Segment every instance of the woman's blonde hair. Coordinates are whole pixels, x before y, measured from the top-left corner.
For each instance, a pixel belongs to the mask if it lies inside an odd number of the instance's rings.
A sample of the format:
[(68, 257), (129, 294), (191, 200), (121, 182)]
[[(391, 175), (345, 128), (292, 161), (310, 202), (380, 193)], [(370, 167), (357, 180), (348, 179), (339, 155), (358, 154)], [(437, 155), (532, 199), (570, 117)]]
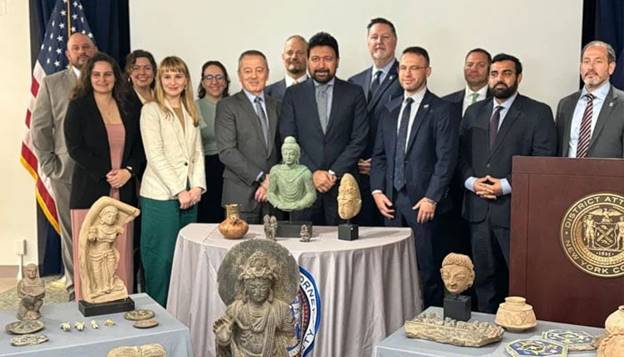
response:
[(184, 108), (191, 116), (195, 127), (199, 126), (199, 114), (195, 104), (190, 75), (188, 68), (184, 61), (178, 57), (174, 56), (170, 56), (163, 59), (157, 69), (155, 95), (155, 99), (159, 106), (164, 112), (173, 117), (174, 113), (168, 109), (165, 103), (166, 99), (165, 93), (162, 85), (161, 78), (165, 72), (174, 72), (181, 73), (186, 77), (187, 81), (186, 85), (180, 95), (182, 104)]

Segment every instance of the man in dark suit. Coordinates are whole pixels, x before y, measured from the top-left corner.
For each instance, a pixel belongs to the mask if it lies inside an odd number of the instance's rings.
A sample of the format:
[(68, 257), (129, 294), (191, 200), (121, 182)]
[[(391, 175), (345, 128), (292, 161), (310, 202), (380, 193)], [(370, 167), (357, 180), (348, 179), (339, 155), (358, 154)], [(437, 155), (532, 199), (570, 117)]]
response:
[(318, 192), (317, 199), (312, 207), (298, 212), (291, 212), (291, 219), (311, 221), (315, 224), (328, 225), (337, 225), (339, 222), (337, 210), (337, 182), (344, 173), (355, 173), (357, 162), (366, 146), (368, 131), (368, 123), (366, 119), (366, 103), (363, 91), (360, 87), (334, 77), (339, 61), (338, 43), (331, 35), (321, 32), (313, 36), (309, 41), (308, 56), (308, 67), (312, 79), (288, 88), (283, 99), (280, 121), (280, 137), (294, 136), (301, 147), (301, 163), (307, 166), (313, 174), (314, 185)]
[(614, 72), (616, 63), (615, 52), (609, 44), (601, 41), (592, 41), (583, 48), (580, 67), (580, 72), (584, 85), (582, 89), (562, 99), (559, 103), (557, 110), (556, 122), (558, 138), (558, 152), (559, 156), (574, 158), (594, 157), (601, 158), (624, 158), (624, 92), (617, 89), (610, 84), (610, 77)]
[(222, 204), (239, 203), (241, 211), (241, 217), (249, 223), (259, 224), (263, 215), (275, 212), (267, 201), (267, 191), (270, 178), (268, 174), (272, 166), (278, 163), (280, 151), (276, 141), (279, 111), (277, 100), (264, 95), (264, 90), (269, 73), (266, 57), (260, 51), (249, 50), (242, 53), (239, 59), (238, 77), (243, 88), (239, 93), (221, 100), (217, 104), (215, 120), (215, 132), (220, 161), (225, 165)]
[(287, 88), (295, 84), (300, 83), (308, 79), (306, 68), (307, 41), (301, 35), (292, 35), (287, 39), (281, 56), (283, 61), (286, 72), (286, 75), (283, 79), (273, 83), (266, 88), (265, 94), (281, 101)]
[(379, 213), (370, 192), (370, 180), (371, 158), (377, 130), (378, 123), (385, 106), (393, 99), (403, 95), (403, 91), (398, 81), (398, 62), (395, 57), (397, 38), (395, 27), (391, 22), (383, 18), (373, 18), (367, 26), (367, 37), (368, 49), (374, 64), (350, 78), (349, 82), (359, 85), (364, 91), (367, 101), (367, 116), (369, 124), (369, 135), (366, 149), (358, 162), (359, 179), (360, 189), (362, 193), (362, 208), (355, 220), (361, 225), (374, 226), (383, 226), (383, 217)]
[(464, 114), (468, 106), (482, 100), (491, 98), (491, 94), (488, 88), (488, 78), (490, 66), (492, 58), (489, 52), (481, 48), (476, 48), (469, 51), (465, 57), (464, 72), (464, 77), (466, 84), (465, 88), (444, 96), (442, 99), (454, 104), (459, 113), (459, 119)]
[(457, 153), (457, 126), (451, 121), (451, 105), (427, 90), (427, 79), (431, 72), (427, 50), (420, 47), (409, 47), (403, 51), (399, 66), (399, 79), (404, 94), (387, 105), (379, 123), (372, 162), (371, 183), (372, 192), (377, 208), (386, 219), (386, 225), (395, 226), (409, 226), (413, 229), (424, 301), (424, 306), (440, 305), (442, 301), (442, 287), (439, 270), (440, 257), (436, 256), (434, 246), (439, 213), (447, 208), (446, 197), (449, 183), (456, 163)]
[(509, 236), (510, 221), (512, 157), (517, 155), (524, 156), (553, 156), (556, 151), (556, 133), (551, 108), (546, 105), (519, 94), (517, 90), (522, 77), (522, 65), (516, 57), (505, 54), (499, 54), (492, 59), (489, 78), (489, 87), (495, 99), (482, 101), (472, 105), (467, 109), (461, 124), (460, 134), (459, 167), (466, 191), (464, 200), (463, 215), (470, 222), (471, 241), (476, 277), (474, 286), (477, 299), (478, 311), (494, 313), (508, 292)]

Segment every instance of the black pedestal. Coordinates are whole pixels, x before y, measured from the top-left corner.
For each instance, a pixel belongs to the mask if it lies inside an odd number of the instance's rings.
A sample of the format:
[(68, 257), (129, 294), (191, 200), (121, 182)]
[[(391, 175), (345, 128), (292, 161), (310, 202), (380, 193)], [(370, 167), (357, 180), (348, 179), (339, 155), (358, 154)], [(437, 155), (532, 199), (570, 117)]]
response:
[(358, 225), (357, 224), (345, 223), (346, 224), (342, 224), (338, 225), (338, 239), (343, 240), (347, 240), (349, 241), (358, 239), (359, 233)]
[(454, 295), (450, 294), (450, 295), (445, 296), (443, 305), (444, 315), (445, 318), (448, 317), (455, 320), (462, 321), (468, 321), (471, 317), (471, 297), (462, 295)]
[(134, 310), (135, 306), (134, 302), (129, 296), (128, 298), (109, 302), (101, 303), (89, 303), (83, 300), (79, 300), (79, 310), (85, 317), (105, 314), (109, 314)]
[(306, 225), (308, 229), (310, 236), (312, 236), (312, 221), (278, 221), (277, 226), (276, 237), (296, 238), (300, 238), (301, 226)]

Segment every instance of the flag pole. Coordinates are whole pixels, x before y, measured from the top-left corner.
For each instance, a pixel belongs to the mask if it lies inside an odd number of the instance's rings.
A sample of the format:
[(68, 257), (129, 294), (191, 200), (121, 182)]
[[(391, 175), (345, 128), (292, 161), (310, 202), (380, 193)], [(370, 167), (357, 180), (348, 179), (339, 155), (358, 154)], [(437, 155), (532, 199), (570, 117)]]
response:
[(67, 31), (67, 37), (68, 41), (72, 33), (71, 32), (71, 9), (70, 0), (68, 0), (66, 3), (67, 10), (66, 13)]

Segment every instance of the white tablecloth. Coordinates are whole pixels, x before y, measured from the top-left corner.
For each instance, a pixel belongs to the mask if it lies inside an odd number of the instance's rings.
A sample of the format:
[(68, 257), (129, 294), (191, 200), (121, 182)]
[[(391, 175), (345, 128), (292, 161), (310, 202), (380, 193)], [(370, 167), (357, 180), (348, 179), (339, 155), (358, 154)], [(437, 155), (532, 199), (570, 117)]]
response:
[[(310, 352), (307, 356), (329, 357), (370, 356), (374, 345), (403, 324), (404, 320), (415, 316), (422, 308), (414, 243), (410, 228), (382, 228), (360, 227), (360, 239), (353, 241), (338, 241), (336, 227), (326, 227), (314, 226), (311, 243), (302, 243), (296, 238), (277, 238), (279, 242), (290, 251), (301, 268), (309, 273), (311, 281), (304, 281), (302, 272), (302, 286), (309, 291), (311, 282), (317, 286), (320, 302), (316, 307), (320, 313), (319, 329)], [(191, 224), (181, 230), (177, 242), (172, 271), (167, 309), (178, 319), (189, 327), (195, 356), (215, 356), (215, 344), (212, 326), (215, 320), (225, 313), (225, 306), (218, 295), (217, 274), (219, 266), (228, 250), (241, 241), (224, 239), (218, 232), (215, 224)], [(263, 238), (263, 226), (252, 225), (245, 239)], [(309, 351), (312, 336), (307, 336), (305, 345)], [(299, 355), (293, 352), (291, 356)]]

